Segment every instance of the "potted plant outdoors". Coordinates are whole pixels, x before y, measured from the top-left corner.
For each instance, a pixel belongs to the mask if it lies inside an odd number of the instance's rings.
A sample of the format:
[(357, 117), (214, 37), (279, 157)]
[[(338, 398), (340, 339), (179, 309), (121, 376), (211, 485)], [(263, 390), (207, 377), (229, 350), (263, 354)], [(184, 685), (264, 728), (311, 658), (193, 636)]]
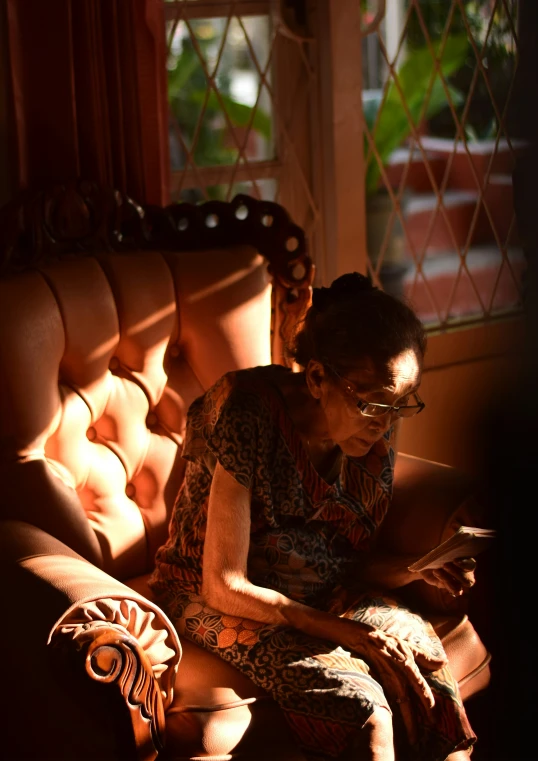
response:
[[(452, 85), (468, 94), (463, 112), (458, 108), (459, 130), (449, 107), (445, 107), (430, 120), (424, 147), (440, 159), (450, 159), (446, 186), (458, 193), (472, 195), (483, 193), (478, 217), (471, 235), (471, 245), (479, 244), (520, 246), (514, 216), (512, 177), (517, 162), (529, 147), (522, 130), (521, 105), (513, 86), (518, 64), (515, 9), (502, 4), (492, 4), (490, 0), (463, 0), (461, 11), (451, 22), (463, 27), (463, 18), (475, 45), (469, 44), (469, 52), (464, 65), (449, 78)], [(432, 37), (440, 36), (444, 23), (443, 8), (428, 4), (428, 16), (424, 20)], [(422, 32), (415, 20), (410, 32), (418, 37)], [(479, 63), (477, 56), (482, 60), (482, 71), (476, 76)], [(470, 235), (467, 228), (464, 240)]]
[[(390, 176), (390, 161), (396, 151), (404, 146), (412, 132), (412, 123), (418, 128), (448, 104), (447, 90), (455, 107), (462, 103), (463, 95), (454, 87), (443, 83), (451, 74), (462, 66), (468, 51), (468, 41), (466, 35), (451, 35), (444, 42), (409, 48), (404, 61), (397, 70), (398, 86), (392, 78), (383, 90), (363, 92), (363, 111), (366, 128), (370, 136), (365, 135), (366, 177), (367, 246), (370, 263), (373, 269), (378, 269), (380, 281), (384, 289), (400, 297), (403, 293), (403, 281), (409, 265), (405, 255), (405, 239), (402, 225), (387, 188), (387, 180), (395, 192), (403, 213), (405, 212), (405, 188), (399, 188), (399, 181)], [(412, 141), (407, 147), (407, 161), (422, 155)], [(375, 146), (376, 156), (370, 145), (370, 139)], [(430, 97), (424, 102), (428, 91)]]

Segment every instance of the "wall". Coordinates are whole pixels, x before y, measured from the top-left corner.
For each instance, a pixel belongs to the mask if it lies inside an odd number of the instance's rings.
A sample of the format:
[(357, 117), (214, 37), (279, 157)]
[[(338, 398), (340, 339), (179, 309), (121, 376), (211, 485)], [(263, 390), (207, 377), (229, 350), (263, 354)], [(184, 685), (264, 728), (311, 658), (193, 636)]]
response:
[(454, 466), (480, 476), (488, 467), (490, 427), (494, 423), (496, 411), (517, 414), (522, 400), (513, 397), (525, 355), (525, 331), (523, 317), (430, 337), (420, 394), (427, 406), (418, 417), (401, 422), (398, 438), (398, 450)]

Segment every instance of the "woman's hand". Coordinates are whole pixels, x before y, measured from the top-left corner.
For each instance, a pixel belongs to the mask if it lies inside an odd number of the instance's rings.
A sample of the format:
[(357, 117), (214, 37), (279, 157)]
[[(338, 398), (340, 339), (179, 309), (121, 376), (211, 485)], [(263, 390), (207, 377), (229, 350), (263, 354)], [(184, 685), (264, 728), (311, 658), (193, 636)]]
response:
[[(447, 563), (443, 567), (421, 571), (409, 571), (408, 567), (421, 557), (415, 553), (405, 553), (396, 554), (389, 551), (376, 549), (365, 552), (361, 560), (361, 566), (356, 579), (359, 588), (379, 588), (388, 590), (402, 587), (421, 578), (430, 584), (447, 589), (451, 594), (458, 596), (475, 584), (474, 573), (477, 561), (473, 558), (466, 558)], [(354, 580), (346, 581), (346, 588), (354, 587)], [(344, 602), (343, 608), (347, 607)]]
[(427, 709), (433, 708), (435, 702), (433, 694), (428, 684), (419, 669), (419, 665), (429, 670), (437, 669), (447, 664), (446, 658), (439, 660), (434, 660), (426, 656), (411, 643), (379, 629), (371, 629), (366, 625), (352, 620), (340, 619), (339, 638), (341, 646), (353, 652), (358, 652), (380, 672), (384, 672), (387, 677), (392, 669), (401, 670), (402, 676), (405, 675), (414, 690)]
[(422, 579), (430, 584), (446, 590), (453, 596), (460, 596), (475, 584), (475, 577), (474, 573), (476, 566), (476, 560), (473, 558), (464, 558), (452, 561), (437, 569), (429, 569), (418, 572)]

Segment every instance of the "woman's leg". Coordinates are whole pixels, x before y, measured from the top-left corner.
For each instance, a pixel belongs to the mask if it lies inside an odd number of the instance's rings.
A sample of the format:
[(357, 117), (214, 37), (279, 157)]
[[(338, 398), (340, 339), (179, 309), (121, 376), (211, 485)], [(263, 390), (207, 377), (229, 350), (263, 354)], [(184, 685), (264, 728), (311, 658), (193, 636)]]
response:
[[(476, 739), (467, 717), (457, 682), (448, 666), (436, 671), (424, 671), (423, 675), (431, 688), (435, 699), (435, 706), (428, 711), (416, 698), (415, 694), (402, 684), (396, 671), (380, 679), (394, 713), (393, 720), (397, 756), (400, 754), (400, 740), (407, 735), (411, 748), (410, 757), (418, 759), (443, 758), (447, 761), (470, 761), (469, 751), (460, 750), (450, 753), (450, 748), (462, 748), (473, 743)], [(430, 658), (438, 658), (443, 652), (442, 644), (429, 622), (399, 603), (397, 599), (384, 595), (373, 597), (365, 594), (355, 605), (346, 612), (345, 616), (406, 639)], [(405, 740), (401, 746), (405, 755)], [(405, 727), (402, 733), (402, 721)]]
[[(395, 761), (392, 718), (389, 712), (381, 707), (375, 709), (353, 742), (352, 751), (349, 761)], [(445, 761), (470, 761), (471, 755), (466, 749), (449, 754)]]
[[(383, 707), (377, 707), (356, 736), (353, 745), (353, 761), (395, 761), (395, 754), (394, 750), (392, 716), (389, 711)], [(458, 758), (453, 761), (460, 761)]]
[(393, 761), (391, 711), (382, 688), (371, 674), (369, 666), (359, 657), (354, 657), (331, 642), (310, 637), (297, 630), (271, 626), (241, 618), (223, 615), (207, 606), (201, 597), (185, 594), (183, 601), (178, 594), (175, 599), (174, 622), (179, 633), (216, 654), (235, 667), (274, 698), (283, 710), (287, 721), (305, 754), (317, 758), (339, 758), (343, 752), (349, 752), (360, 727), (368, 751), (366, 755), (356, 752), (349, 761)]

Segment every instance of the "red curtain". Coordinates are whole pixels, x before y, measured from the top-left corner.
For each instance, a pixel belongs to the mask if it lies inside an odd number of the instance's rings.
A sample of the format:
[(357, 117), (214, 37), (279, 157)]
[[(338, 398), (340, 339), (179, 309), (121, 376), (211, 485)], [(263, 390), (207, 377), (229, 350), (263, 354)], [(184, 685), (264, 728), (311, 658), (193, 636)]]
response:
[(99, 181), (119, 189), (142, 203), (165, 204), (169, 202), (169, 164), (165, 26), (162, 0), (5, 0), (8, 52), (8, 72), (11, 90), (11, 129), (9, 139), (14, 191), (80, 178)]

